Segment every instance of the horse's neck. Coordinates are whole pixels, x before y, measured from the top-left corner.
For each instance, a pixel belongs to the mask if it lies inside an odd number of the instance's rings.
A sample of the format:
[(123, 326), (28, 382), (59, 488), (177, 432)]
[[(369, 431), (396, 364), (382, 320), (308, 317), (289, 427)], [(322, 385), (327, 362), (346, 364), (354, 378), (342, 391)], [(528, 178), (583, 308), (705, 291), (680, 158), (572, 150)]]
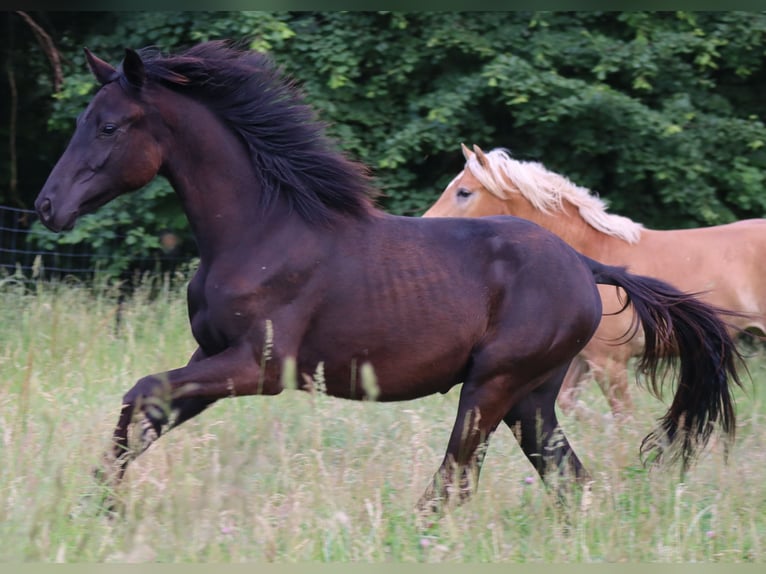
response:
[(610, 235), (596, 229), (584, 220), (580, 214), (577, 207), (565, 200), (561, 210), (557, 209), (548, 213), (537, 210), (529, 204), (524, 213), (518, 213), (519, 216), (529, 219), (551, 231), (577, 250), (589, 257), (608, 263), (614, 254), (630, 248), (630, 244), (622, 239)]
[(185, 107), (163, 113), (175, 137), (167, 146), (163, 172), (179, 196), (197, 242), (201, 257), (211, 259), (221, 253), (256, 240), (257, 234), (267, 232), (267, 223), (257, 219), (260, 199), (258, 185), (248, 151), (237, 136), (201, 104), (176, 95), (175, 105)]

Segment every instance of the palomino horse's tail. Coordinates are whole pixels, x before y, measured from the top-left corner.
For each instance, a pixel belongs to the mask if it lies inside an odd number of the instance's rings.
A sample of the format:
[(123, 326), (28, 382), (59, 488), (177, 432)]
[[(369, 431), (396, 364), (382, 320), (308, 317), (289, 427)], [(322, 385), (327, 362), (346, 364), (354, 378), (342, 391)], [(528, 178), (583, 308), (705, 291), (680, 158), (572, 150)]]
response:
[(641, 325), (645, 336), (645, 347), (636, 369), (648, 378), (650, 388), (656, 396), (660, 396), (664, 377), (670, 369), (678, 380), (673, 401), (667, 412), (659, 421), (659, 426), (642, 441), (641, 453), (645, 458), (656, 453), (655, 462), (666, 452), (671, 460), (681, 458), (684, 471), (694, 458), (698, 449), (706, 445), (716, 424), (729, 440), (734, 440), (736, 419), (731, 384), (742, 385), (736, 368), (743, 360), (722, 318), (735, 313), (708, 305), (693, 294), (684, 293), (667, 283), (657, 279), (628, 273), (625, 268), (608, 266), (583, 256), (597, 283), (620, 287), (627, 293), (626, 308), (630, 303), (635, 312), (631, 337)]

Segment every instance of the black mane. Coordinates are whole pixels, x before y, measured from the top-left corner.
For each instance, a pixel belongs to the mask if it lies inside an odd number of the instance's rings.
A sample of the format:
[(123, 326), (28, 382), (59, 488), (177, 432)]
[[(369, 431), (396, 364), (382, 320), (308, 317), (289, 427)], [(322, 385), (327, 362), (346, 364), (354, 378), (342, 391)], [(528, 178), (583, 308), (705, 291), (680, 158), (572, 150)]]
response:
[(359, 217), (369, 212), (374, 191), (367, 168), (346, 158), (325, 134), (325, 126), (317, 120), (315, 114), (293, 82), (285, 77), (267, 55), (242, 49), (229, 42), (215, 41), (201, 44), (177, 55), (163, 56), (156, 49), (146, 48), (138, 51), (144, 63), (147, 80), (158, 82), (204, 103), (223, 121), (239, 134), (249, 149), (266, 207), (281, 195), (301, 217), (310, 222), (328, 222), (337, 212)]

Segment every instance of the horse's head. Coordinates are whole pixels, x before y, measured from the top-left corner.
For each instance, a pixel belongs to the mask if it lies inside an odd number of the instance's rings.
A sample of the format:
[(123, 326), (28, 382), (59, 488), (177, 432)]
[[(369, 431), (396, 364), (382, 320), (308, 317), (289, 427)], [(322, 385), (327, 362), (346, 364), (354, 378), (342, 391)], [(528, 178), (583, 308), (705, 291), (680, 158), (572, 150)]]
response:
[(490, 192), (471, 169), (472, 164), (484, 171), (490, 171), (489, 158), (478, 146), (474, 145), (474, 151), (469, 150), (465, 145), (461, 144), (466, 163), (464, 168), (449, 184), (437, 201), (424, 213), (423, 217), (477, 217), (489, 215), (512, 214), (508, 210), (507, 201)]
[(50, 229), (56, 231), (71, 229), (79, 216), (92, 211), (123, 193), (138, 189), (153, 179), (160, 169), (163, 159), (158, 134), (154, 133), (148, 118), (154, 113), (142, 96), (145, 79), (144, 63), (135, 51), (127, 50), (121, 67), (117, 69), (85, 50), (88, 64), (101, 87), (77, 121), (76, 129), (68, 146), (49, 176), (34, 205), (42, 222)]

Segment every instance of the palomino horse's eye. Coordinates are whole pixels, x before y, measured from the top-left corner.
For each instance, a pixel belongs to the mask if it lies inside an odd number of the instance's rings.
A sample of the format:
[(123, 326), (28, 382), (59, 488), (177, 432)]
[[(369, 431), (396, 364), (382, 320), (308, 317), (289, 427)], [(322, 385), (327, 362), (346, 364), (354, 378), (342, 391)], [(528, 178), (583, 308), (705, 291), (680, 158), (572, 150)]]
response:
[(117, 124), (108, 123), (101, 127), (101, 134), (104, 135), (108, 135), (106, 136), (113, 135), (117, 130)]
[(456, 196), (461, 199), (465, 199), (471, 196), (472, 192), (469, 190), (465, 188), (459, 188), (457, 191)]

